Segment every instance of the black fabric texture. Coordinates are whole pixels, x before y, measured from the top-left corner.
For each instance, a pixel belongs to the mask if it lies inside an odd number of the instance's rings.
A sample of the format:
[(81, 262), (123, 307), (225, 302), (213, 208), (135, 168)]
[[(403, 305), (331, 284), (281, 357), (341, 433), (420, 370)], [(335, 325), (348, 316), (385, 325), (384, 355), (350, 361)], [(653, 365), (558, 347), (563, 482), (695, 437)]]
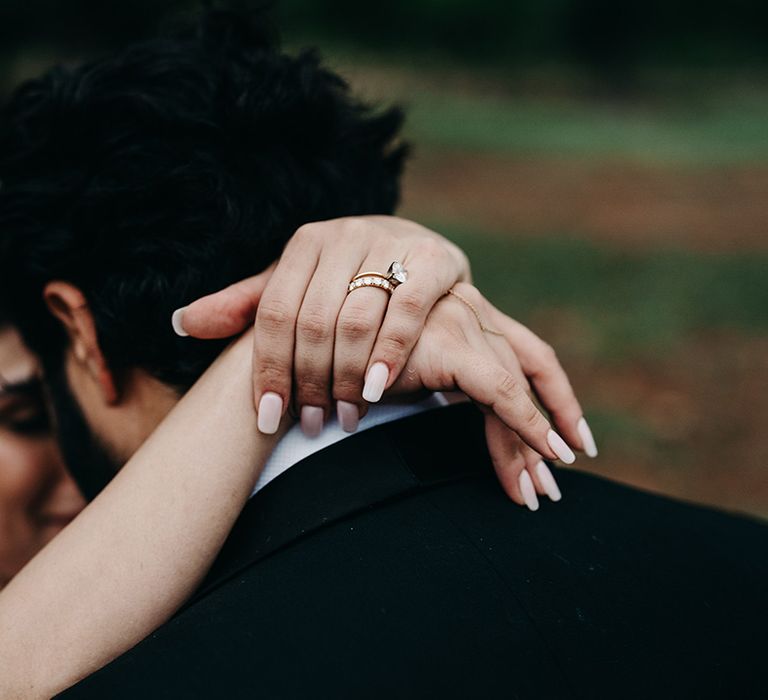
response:
[(530, 512), (508, 501), (495, 480), (484, 440), (481, 418), (472, 406), (462, 405), (430, 412), (368, 430), (314, 454), (281, 475), (250, 500), (204, 584), (174, 618), (126, 654), (62, 694), (62, 698), (662, 698), (766, 698), (763, 663), (768, 644), (768, 527), (760, 523), (652, 495), (569, 469), (555, 471), (565, 497), (557, 505), (544, 500), (539, 512)]

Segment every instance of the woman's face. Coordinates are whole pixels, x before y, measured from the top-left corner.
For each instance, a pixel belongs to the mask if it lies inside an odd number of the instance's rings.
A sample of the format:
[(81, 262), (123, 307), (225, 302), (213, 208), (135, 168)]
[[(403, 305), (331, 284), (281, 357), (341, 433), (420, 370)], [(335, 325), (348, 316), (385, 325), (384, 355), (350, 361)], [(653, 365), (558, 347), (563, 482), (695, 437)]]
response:
[(16, 330), (0, 326), (0, 587), (6, 584), (21, 567), (75, 517), (84, 506), (84, 502), (75, 484), (65, 470), (50, 430), (37, 364), (34, 357), (24, 346)]

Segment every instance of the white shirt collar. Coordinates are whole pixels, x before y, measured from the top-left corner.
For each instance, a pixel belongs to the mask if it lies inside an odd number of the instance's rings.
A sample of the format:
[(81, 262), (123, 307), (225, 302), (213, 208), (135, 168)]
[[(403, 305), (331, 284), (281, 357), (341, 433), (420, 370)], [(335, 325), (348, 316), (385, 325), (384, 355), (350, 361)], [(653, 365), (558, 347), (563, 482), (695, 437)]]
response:
[[(319, 436), (311, 439), (304, 435), (299, 424), (294, 425), (278, 443), (263, 469), (251, 495), (255, 494), (276, 477), (305, 458), (339, 441), (352, 436), (342, 430), (335, 416), (327, 422)], [(446, 398), (441, 394), (436, 393), (421, 402), (406, 404), (379, 404), (371, 405), (366, 415), (361, 420), (356, 434), (379, 425), (436, 408), (448, 405)]]

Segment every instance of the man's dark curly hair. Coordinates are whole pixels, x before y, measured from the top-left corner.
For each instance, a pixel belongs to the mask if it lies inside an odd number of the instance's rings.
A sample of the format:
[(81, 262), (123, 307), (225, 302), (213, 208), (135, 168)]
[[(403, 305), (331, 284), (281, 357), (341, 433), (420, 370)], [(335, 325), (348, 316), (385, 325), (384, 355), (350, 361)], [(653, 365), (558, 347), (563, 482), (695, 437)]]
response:
[(187, 389), (219, 352), (222, 344), (175, 338), (169, 322), (172, 311), (198, 297), (260, 271), (276, 259), (290, 236), (304, 223), (342, 216), (394, 212), (399, 196), (399, 178), (407, 149), (396, 142), (403, 115), (396, 108), (377, 113), (353, 97), (342, 78), (322, 66), (312, 50), (294, 57), (281, 53), (264, 24), (222, 11), (208, 11), (195, 31), (134, 45), (114, 55), (76, 67), (59, 67), (17, 88), (0, 116), (0, 294), (11, 300), (13, 320), (45, 364), (61, 360), (65, 346), (64, 334), (44, 307), (41, 292), (48, 281), (61, 278), (83, 290), (95, 319), (102, 349), (113, 370), (139, 366), (179, 390)]

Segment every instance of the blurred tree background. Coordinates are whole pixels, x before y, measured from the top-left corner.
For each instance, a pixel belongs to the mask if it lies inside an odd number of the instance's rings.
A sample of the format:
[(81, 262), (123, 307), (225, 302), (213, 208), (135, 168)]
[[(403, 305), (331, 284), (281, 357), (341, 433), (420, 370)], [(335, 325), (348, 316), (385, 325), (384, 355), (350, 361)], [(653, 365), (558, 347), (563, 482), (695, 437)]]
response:
[[(750, 0), (570, 0), (400, 0), (369, 4), (340, 0), (285, 0), (272, 4), (288, 49), (315, 44), (366, 98), (379, 102), (400, 101), (409, 108), (408, 136), (417, 146), (405, 183), (402, 213), (444, 232), (465, 247), (474, 263), (476, 282), (500, 306), (555, 344), (591, 419), (602, 453), (596, 461), (578, 460), (579, 467), (665, 493), (768, 517), (768, 324), (768, 4)], [(94, 0), (4, 0), (0, 7), (0, 93), (54, 62), (93, 55), (152, 33), (199, 5), (189, 0), (98, 2)]]

